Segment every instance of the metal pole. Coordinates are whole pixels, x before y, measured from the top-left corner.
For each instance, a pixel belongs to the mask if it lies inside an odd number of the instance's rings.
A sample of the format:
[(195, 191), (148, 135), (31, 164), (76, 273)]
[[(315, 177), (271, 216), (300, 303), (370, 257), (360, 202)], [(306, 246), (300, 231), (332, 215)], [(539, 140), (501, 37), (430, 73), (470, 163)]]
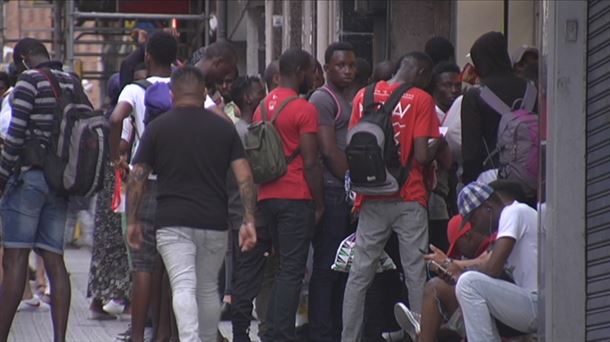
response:
[(0, 63), (4, 62), (4, 11), (4, 1), (0, 1), (0, 47), (2, 50), (0, 53)]
[(204, 45), (207, 46), (210, 44), (210, 30), (209, 21), (207, 18), (211, 17), (210, 16), (210, 1), (212, 0), (205, 0), (204, 13), (206, 19), (203, 19), (205, 20), (204, 31)]
[(74, 71), (74, 35), (75, 7), (74, 0), (66, 0), (65, 13), (66, 34), (65, 39), (66, 44), (65, 53), (65, 61), (64, 66), (67, 71)]
[[(203, 13), (201, 14), (195, 14), (191, 15), (187, 14), (159, 14), (137, 13), (118, 13), (96, 12), (87, 12), (73, 11), (72, 16), (76, 19), (82, 18), (87, 19), (145, 19), (168, 20), (174, 19), (181, 20), (194, 20), (192, 21), (201, 20), (207, 17), (207, 15)], [(73, 0), (67, 0), (69, 2)]]
[(227, 2), (224, 0), (217, 0), (216, 6), (218, 22), (217, 35), (217, 39), (218, 41), (222, 40), (226, 40), (227, 36)]
[(267, 66), (273, 59), (273, 44), (274, 40), (273, 19), (273, 7), (274, 5), (273, 0), (265, 0), (265, 61)]
[(54, 59), (58, 61), (63, 60), (62, 51), (62, 32), (63, 34), (62, 25), (62, 6), (63, 2), (59, 1), (55, 1), (53, 5), (53, 12), (54, 18), (53, 29), (54, 27), (53, 36), (53, 47), (52, 45), (53, 51)]

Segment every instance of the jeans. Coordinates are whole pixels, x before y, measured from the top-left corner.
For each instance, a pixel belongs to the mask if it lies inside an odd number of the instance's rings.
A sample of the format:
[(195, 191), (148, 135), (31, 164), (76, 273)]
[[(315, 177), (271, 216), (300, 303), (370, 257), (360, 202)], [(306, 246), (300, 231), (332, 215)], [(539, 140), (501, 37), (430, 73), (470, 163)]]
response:
[(157, 247), (165, 265), (169, 278), (172, 290), (172, 302), (178, 328), (179, 338), (181, 342), (202, 341), (217, 341), (217, 329), (220, 317), (220, 301), (218, 297), (218, 273), (222, 264), (227, 246), (227, 232), (188, 228), (189, 227), (163, 227), (156, 232)]
[[(268, 231), (267, 227), (257, 227), (257, 243), (252, 250), (244, 252), (238, 250), (235, 261), (234, 269), (231, 310), (232, 316), (232, 320), (233, 342), (250, 342), (249, 333), (250, 321), (252, 320), (253, 300), (260, 292), (264, 277), (266, 265), (272, 257), (265, 257), (265, 253), (271, 252), (271, 237)], [(258, 317), (262, 322), (265, 317)]]
[(502, 341), (495, 323), (494, 318), (510, 327), (525, 333), (534, 333), (537, 329), (537, 308), (538, 294), (506, 281), (494, 278), (476, 271), (470, 271), (461, 275), (456, 286), (456, 294), (463, 314), (468, 342), (479, 342)]
[(350, 207), (345, 199), (345, 193), (343, 188), (336, 188), (326, 187), (324, 193), (325, 212), (321, 222), (316, 229), (312, 242), (313, 248), (313, 269), (309, 285), (309, 340), (313, 342), (324, 341), (336, 341), (340, 338), (342, 323), (341, 319), (342, 311), (343, 295), (347, 278), (347, 274), (331, 270), (339, 246), (343, 240), (353, 232), (350, 226)]
[(392, 231), (396, 232), (398, 237), (401, 261), (404, 271), (405, 283), (408, 289), (409, 302), (413, 311), (420, 313), (423, 297), (423, 292), (426, 279), (425, 264), (419, 249), (425, 249), (428, 244), (428, 228), (427, 209), (417, 202), (405, 202), (401, 200), (391, 200), (387, 201), (367, 201), (362, 205), (359, 222), (356, 234), (356, 244), (354, 250), (354, 258), (349, 274), (344, 297), (342, 342), (356, 342), (361, 340), (363, 323), (364, 301), (367, 291), (373, 280), (379, 259)]
[(2, 243), (5, 248), (33, 248), (40, 249), (61, 255), (63, 254), (64, 236), (68, 202), (67, 198), (59, 195), (49, 187), (41, 170), (30, 170), (11, 176), (8, 181), (0, 203), (0, 215), (2, 222)]
[(283, 342), (296, 340), (295, 327), (295, 317), (299, 301), (299, 296), (305, 272), (308, 253), (314, 226), (315, 214), (313, 201), (303, 200), (292, 200), (270, 199), (261, 201), (259, 204), (269, 225), (275, 250), (280, 259), (280, 264), (269, 305), (267, 316), (268, 329), (263, 337), (263, 341)]

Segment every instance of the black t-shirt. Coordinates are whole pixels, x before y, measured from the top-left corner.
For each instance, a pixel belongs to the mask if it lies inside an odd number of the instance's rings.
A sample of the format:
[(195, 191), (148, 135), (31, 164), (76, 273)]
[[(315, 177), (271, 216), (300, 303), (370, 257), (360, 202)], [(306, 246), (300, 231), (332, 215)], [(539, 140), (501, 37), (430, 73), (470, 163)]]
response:
[(228, 121), (209, 111), (194, 107), (173, 108), (174, 109), (151, 122), (147, 127), (143, 135), (133, 162), (135, 164), (141, 163), (149, 165), (158, 177), (158, 187), (156, 221), (155, 226), (160, 227), (179, 226), (202, 229), (227, 230), (227, 194), (225, 180), (231, 162), (245, 157), (241, 141), (234, 126)]

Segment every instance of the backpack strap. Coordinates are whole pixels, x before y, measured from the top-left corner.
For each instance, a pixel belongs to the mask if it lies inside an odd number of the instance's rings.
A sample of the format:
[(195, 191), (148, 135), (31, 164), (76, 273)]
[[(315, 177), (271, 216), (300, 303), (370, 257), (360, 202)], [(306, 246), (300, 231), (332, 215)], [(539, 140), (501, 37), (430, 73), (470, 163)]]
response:
[(270, 120), (273, 124), (277, 120), (280, 114), (287, 105), (298, 98), (298, 96), (293, 96), (286, 98), (279, 106), (275, 112), (273, 118)]
[(505, 103), (494, 93), (486, 86), (482, 86), (480, 92), (480, 96), (482, 100), (499, 114), (502, 115), (505, 113), (508, 113), (512, 111), (512, 108)]
[(394, 109), (398, 104), (404, 94), (413, 86), (409, 85), (411, 84), (403, 83), (394, 91), (392, 93), (388, 99), (384, 104), (381, 110), (388, 115), (391, 115)]
[(319, 89), (324, 92), (328, 93), (334, 101), (337, 107), (337, 111), (335, 117), (335, 121), (336, 121), (340, 118), (342, 113), (342, 109), (338, 99), (335, 95), (327, 85), (325, 85), (319, 88)]
[(529, 112), (532, 112), (535, 106), (537, 94), (537, 90), (535, 86), (532, 81), (528, 81), (526, 87), (525, 94), (524, 94), (521, 107)]
[(52, 73), (52, 71), (48, 68), (39, 68), (41, 69), (37, 69), (47, 80), (50, 84), (51, 88), (56, 99), (60, 97), (61, 93), (61, 89), (57, 80)]
[(141, 87), (141, 88), (145, 90), (149, 88), (152, 84), (151, 82), (145, 79), (141, 80), (139, 80), (132, 83)]
[(379, 104), (374, 102), (374, 94), (375, 88), (377, 83), (373, 83), (365, 87), (362, 109), (363, 107), (363, 114), (367, 113), (370, 107), (377, 105), (378, 106)]

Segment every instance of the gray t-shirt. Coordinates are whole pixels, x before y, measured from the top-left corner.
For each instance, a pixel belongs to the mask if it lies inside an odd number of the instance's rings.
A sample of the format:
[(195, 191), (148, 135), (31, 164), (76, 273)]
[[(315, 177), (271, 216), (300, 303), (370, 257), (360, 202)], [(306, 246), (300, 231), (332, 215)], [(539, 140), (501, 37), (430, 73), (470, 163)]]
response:
[[(344, 152), (347, 144), (347, 131), (352, 109), (350, 102), (332, 84), (327, 83), (312, 94), (309, 100), (316, 108), (319, 114), (319, 126), (333, 126), (335, 129), (337, 147)], [(336, 187), (343, 187), (344, 183), (344, 179), (339, 179), (331, 174), (329, 170), (325, 167), (324, 176), (324, 180), (325, 186)]]

